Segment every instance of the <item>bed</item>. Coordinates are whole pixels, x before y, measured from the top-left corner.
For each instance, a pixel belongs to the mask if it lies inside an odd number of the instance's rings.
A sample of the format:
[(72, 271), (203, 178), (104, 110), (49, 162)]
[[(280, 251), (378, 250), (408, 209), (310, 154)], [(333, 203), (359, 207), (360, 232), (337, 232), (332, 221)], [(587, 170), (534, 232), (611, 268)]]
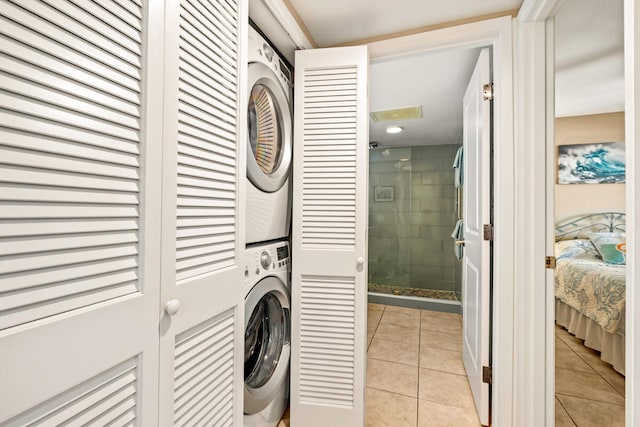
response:
[(626, 246), (624, 234), (626, 230), (625, 216), (623, 213), (608, 212), (581, 216), (562, 221), (556, 225), (556, 241), (555, 246), (556, 266), (555, 273), (556, 323), (584, 341), (585, 346), (600, 351), (602, 360), (611, 364), (616, 371), (624, 375), (625, 361), (625, 285), (626, 276), (625, 255)]

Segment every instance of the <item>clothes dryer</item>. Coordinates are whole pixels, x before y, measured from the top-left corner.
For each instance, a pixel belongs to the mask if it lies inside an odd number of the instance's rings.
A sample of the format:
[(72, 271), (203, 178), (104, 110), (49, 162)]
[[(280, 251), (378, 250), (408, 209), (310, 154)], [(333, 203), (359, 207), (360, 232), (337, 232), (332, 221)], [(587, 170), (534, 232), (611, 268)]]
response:
[(246, 244), (285, 238), (289, 236), (291, 203), (291, 186), (290, 179), (292, 155), (292, 142), (291, 71), (266, 40), (253, 27), (249, 27), (248, 78), (248, 101), (247, 198)]
[(246, 249), (245, 284), (245, 334), (244, 363), (244, 427), (275, 427), (282, 417), (288, 405), (289, 385), (290, 341), (290, 326), (289, 247), (286, 240), (265, 245), (252, 246)]

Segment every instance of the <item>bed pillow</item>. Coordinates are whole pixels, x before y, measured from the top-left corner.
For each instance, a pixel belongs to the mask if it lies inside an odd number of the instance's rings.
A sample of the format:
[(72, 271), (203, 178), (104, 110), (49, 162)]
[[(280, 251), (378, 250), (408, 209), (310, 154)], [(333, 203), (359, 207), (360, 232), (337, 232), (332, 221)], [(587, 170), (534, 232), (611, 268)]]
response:
[(574, 239), (570, 240), (563, 240), (555, 242), (555, 253), (556, 259), (594, 257), (598, 257), (599, 255), (591, 241), (587, 239)]
[(594, 233), (589, 236), (592, 242), (596, 248), (600, 256), (605, 263), (612, 264), (626, 264), (626, 238), (624, 233), (612, 233), (602, 232), (600, 233)]

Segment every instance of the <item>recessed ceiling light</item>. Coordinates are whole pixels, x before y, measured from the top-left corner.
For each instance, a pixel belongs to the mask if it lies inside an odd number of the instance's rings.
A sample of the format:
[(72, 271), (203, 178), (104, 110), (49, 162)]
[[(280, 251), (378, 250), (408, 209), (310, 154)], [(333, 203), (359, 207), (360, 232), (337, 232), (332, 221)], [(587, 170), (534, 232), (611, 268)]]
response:
[(386, 132), (390, 134), (396, 134), (402, 132), (403, 128), (399, 126), (390, 126), (386, 127)]

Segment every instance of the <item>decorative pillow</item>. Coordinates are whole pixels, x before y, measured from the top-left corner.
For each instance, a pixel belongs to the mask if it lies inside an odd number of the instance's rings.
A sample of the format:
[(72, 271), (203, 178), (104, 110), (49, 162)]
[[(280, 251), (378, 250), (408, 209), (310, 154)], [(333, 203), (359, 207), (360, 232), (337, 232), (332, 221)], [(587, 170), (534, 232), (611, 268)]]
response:
[(604, 232), (602, 233), (594, 233), (589, 236), (591, 240), (604, 262), (610, 264), (626, 264), (626, 237), (624, 233), (608, 233)]
[(556, 259), (588, 257), (599, 257), (598, 253), (592, 242), (587, 239), (573, 239), (571, 240), (567, 240), (557, 241), (555, 244), (555, 253)]

